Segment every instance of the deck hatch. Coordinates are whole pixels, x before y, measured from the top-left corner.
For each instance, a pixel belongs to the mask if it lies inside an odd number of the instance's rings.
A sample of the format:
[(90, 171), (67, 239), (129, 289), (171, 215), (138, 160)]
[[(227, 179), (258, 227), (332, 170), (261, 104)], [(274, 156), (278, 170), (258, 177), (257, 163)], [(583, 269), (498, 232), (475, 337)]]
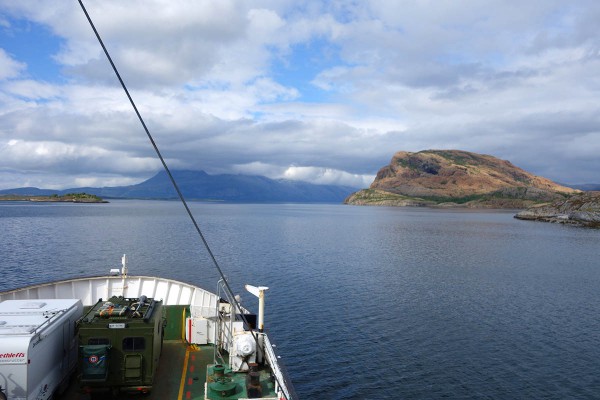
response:
[(142, 378), (142, 354), (129, 354), (125, 355), (124, 364), (124, 380), (127, 382), (136, 381), (140, 381)]

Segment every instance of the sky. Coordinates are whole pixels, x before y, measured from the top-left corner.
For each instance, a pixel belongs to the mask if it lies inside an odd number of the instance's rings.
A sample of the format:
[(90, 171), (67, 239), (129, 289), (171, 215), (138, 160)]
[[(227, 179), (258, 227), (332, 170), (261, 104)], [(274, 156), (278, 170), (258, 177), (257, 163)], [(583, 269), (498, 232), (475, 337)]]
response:
[[(488, 154), (504, 159), (530, 172), (563, 183), (600, 183), (600, 2), (593, 0), (476, 0), (364, 0), (299, 1), (283, 0), (143, 0), (87, 0), (83, 1), (149, 129), (170, 168), (200, 170), (213, 174), (227, 173), (256, 175), (367, 188), (380, 168), (388, 164), (395, 152), (434, 149), (455, 149)], [(139, 183), (163, 168), (76, 0), (0, 0), (0, 189), (30, 186), (55, 189), (89, 186), (115, 186)]]

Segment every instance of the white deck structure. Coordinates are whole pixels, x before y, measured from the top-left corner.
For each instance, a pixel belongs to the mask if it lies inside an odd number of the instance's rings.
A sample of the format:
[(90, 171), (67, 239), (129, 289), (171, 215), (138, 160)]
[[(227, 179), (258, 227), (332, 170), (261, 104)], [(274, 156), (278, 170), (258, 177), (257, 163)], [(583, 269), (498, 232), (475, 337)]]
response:
[(96, 303), (100, 298), (107, 299), (113, 296), (121, 296), (129, 298), (136, 298), (142, 295), (159, 300), (162, 299), (164, 305), (189, 305), (192, 315), (205, 318), (215, 317), (219, 299), (217, 295), (196, 286), (178, 281), (162, 278), (142, 276), (101, 276), (97, 277), (80, 278), (30, 286), (0, 293), (0, 301), (18, 299), (80, 299), (84, 306), (90, 306)]

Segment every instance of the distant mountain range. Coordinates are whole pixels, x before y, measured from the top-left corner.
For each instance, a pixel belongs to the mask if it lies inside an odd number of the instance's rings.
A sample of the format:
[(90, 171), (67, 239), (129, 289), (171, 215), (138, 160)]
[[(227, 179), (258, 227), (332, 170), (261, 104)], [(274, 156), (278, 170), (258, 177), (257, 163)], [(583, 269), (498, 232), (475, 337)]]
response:
[[(183, 194), (187, 200), (195, 200), (241, 202), (323, 202), (341, 203), (350, 194), (357, 189), (352, 187), (332, 185), (318, 185), (305, 182), (279, 179), (275, 180), (260, 176), (226, 174), (210, 175), (203, 171), (178, 170), (172, 172), (175, 179)], [(0, 195), (12, 194), (19, 195), (45, 196), (54, 194), (61, 195), (68, 193), (79, 193), (83, 192), (106, 198), (167, 199), (176, 199), (177, 195), (166, 173), (162, 171), (151, 178), (138, 184), (127, 186), (94, 188), (90, 187), (71, 188), (63, 190), (53, 190), (30, 187), (0, 190)]]

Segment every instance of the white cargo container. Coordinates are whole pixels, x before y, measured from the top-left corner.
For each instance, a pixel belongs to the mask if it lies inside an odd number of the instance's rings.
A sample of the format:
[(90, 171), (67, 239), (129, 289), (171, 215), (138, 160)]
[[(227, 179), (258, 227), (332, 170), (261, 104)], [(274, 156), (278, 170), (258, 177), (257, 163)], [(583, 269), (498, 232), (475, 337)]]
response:
[[(77, 339), (75, 333), (75, 321), (82, 316), (83, 308), (81, 301), (74, 299), (38, 299), (34, 300), (7, 300), (0, 303), (0, 385), (3, 394), (10, 400), (46, 400), (65, 386), (77, 364)], [(4, 396), (0, 393), (0, 400)]]

